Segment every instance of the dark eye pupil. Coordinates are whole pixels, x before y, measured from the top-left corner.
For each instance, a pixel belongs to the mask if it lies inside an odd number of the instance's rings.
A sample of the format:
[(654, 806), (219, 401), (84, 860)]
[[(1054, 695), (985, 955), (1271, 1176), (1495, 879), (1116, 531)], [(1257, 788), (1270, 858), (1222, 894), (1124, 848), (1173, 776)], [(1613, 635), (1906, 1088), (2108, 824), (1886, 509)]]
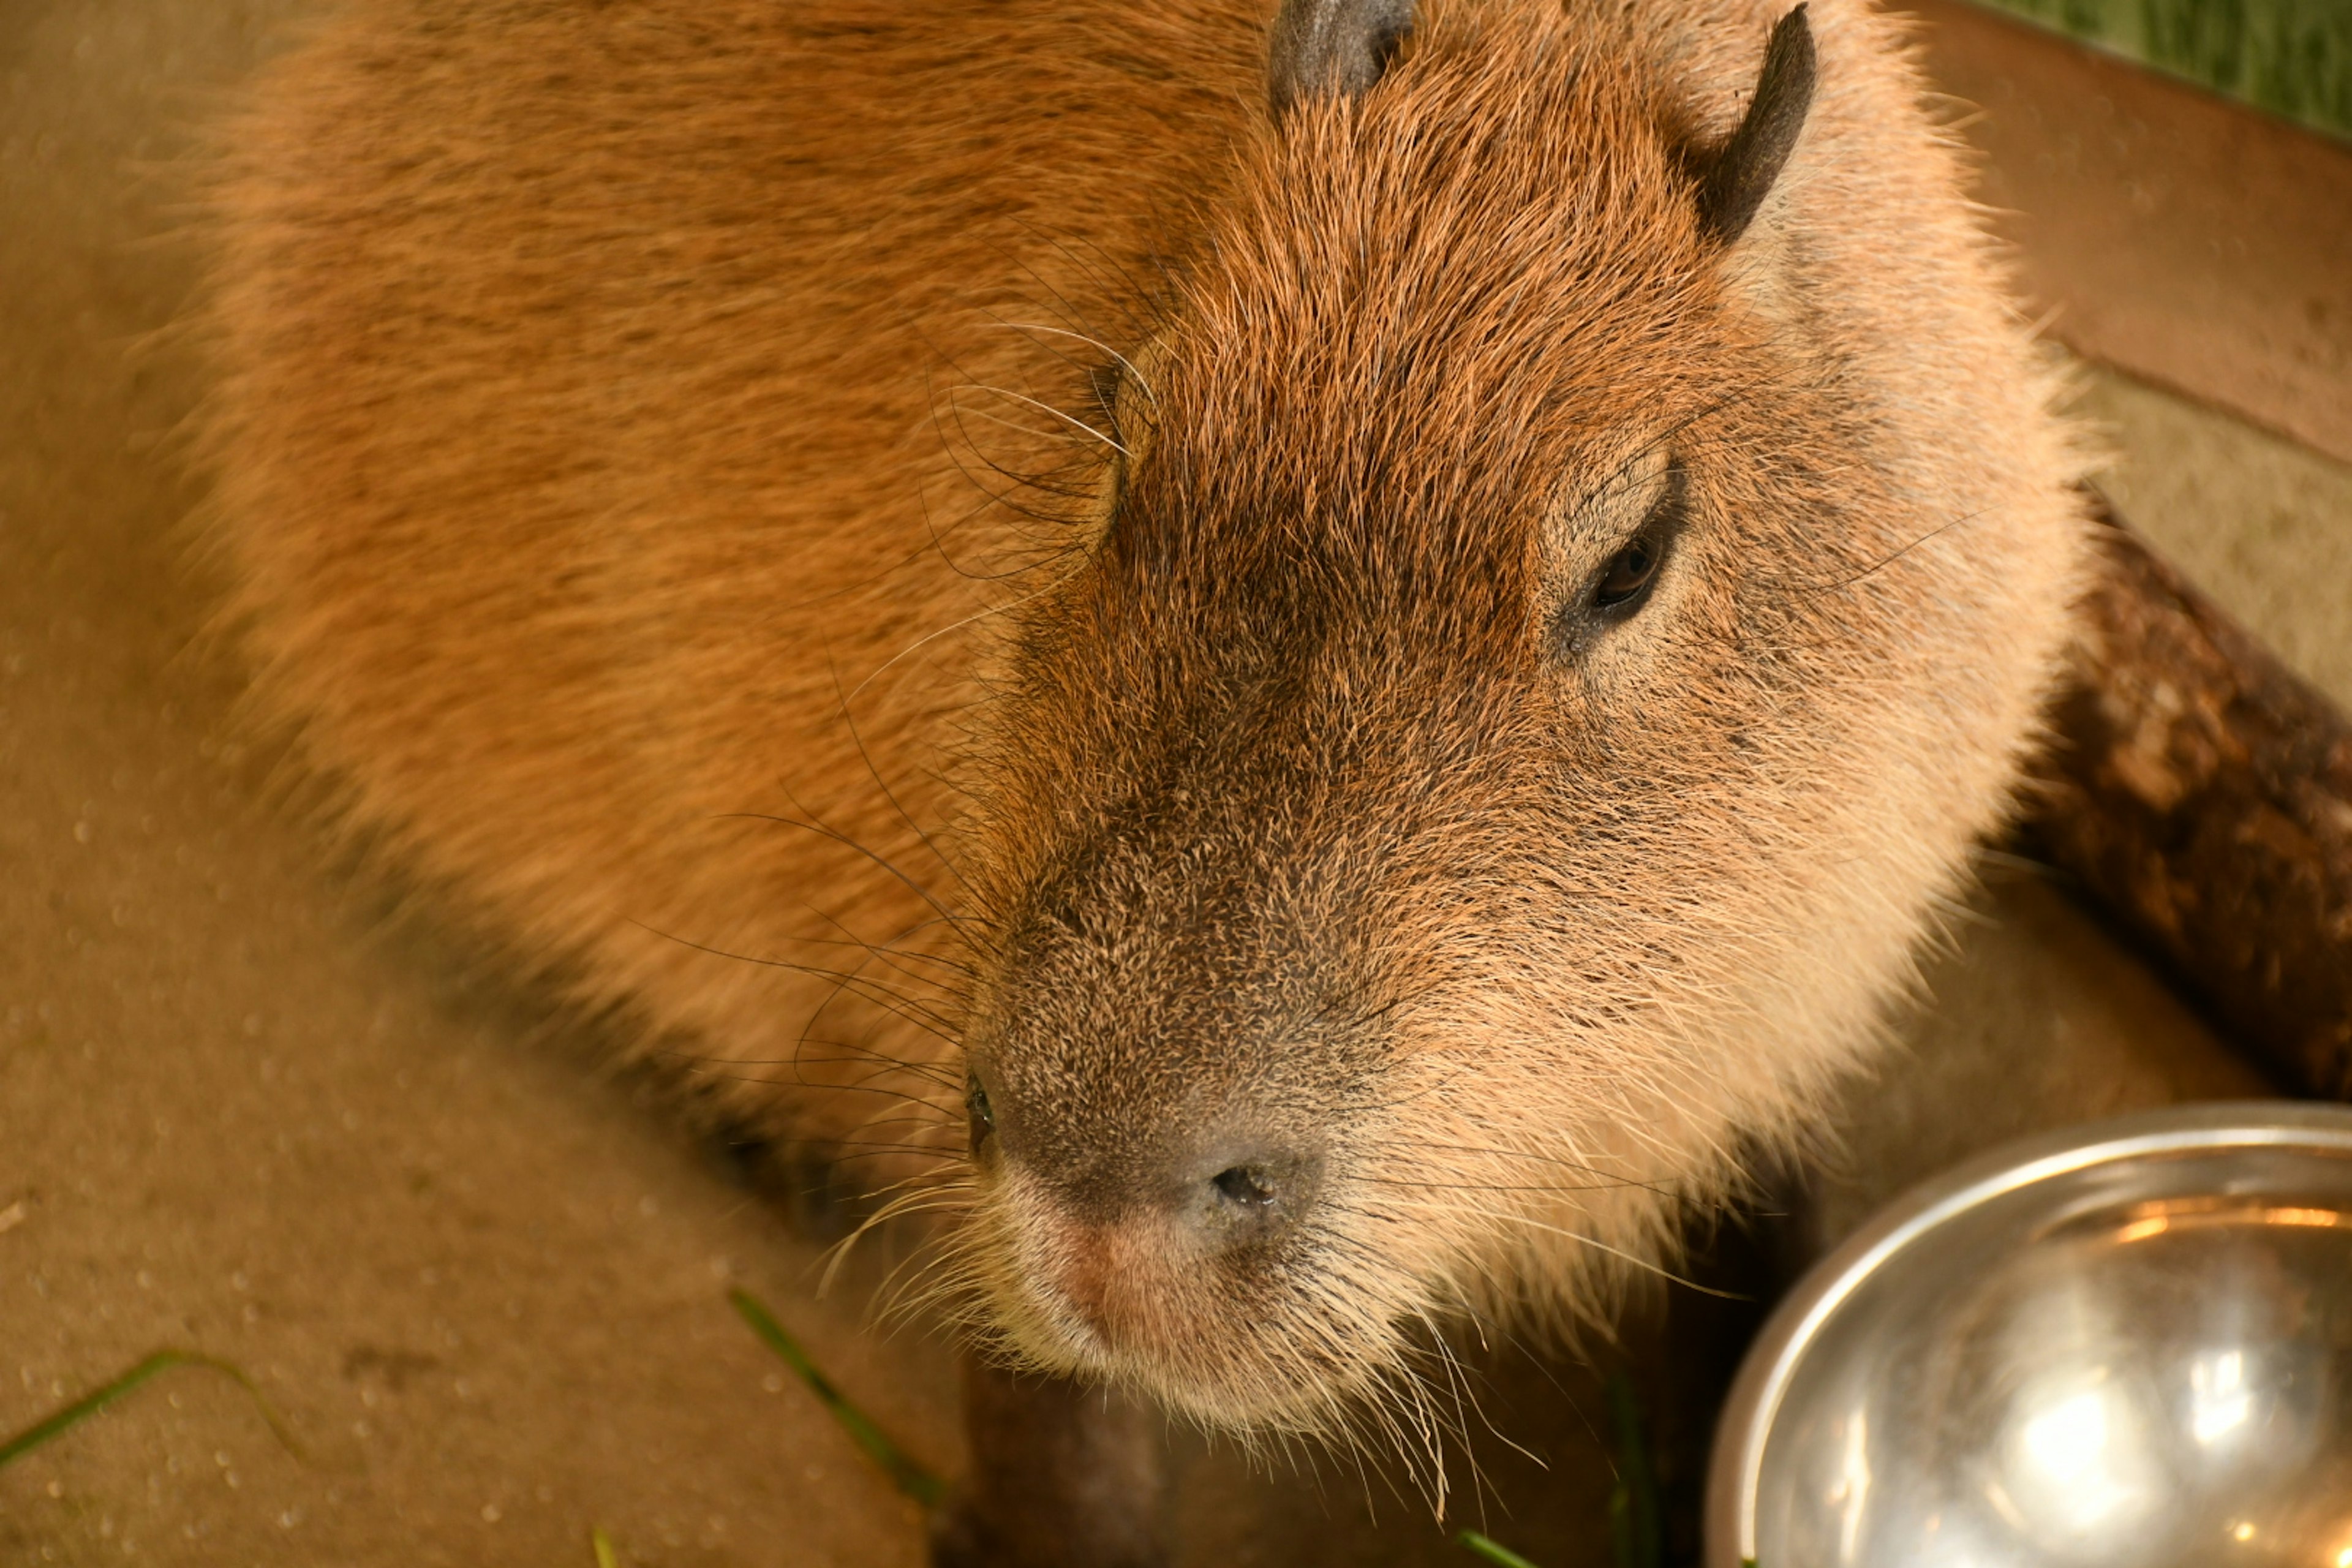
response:
[(1656, 569), (1659, 553), (1648, 542), (1637, 541), (1623, 549), (1609, 562), (1595, 589), (1594, 601), (1597, 606), (1606, 607), (1623, 603), (1643, 590), (1649, 583)]
[(994, 1126), (992, 1110), (986, 1091), (974, 1080), (968, 1086), (966, 1100), (972, 1144), (975, 1148), (992, 1131)]

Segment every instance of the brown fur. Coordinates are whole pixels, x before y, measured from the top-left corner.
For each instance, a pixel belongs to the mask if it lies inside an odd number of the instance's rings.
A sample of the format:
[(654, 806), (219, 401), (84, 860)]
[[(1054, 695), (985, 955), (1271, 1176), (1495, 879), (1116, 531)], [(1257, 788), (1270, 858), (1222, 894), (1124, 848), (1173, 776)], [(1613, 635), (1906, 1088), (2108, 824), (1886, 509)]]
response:
[[(1265, 107), (1267, 5), (1239, 0), (810, 0), (365, 3), (278, 64), (229, 137), (219, 224), (217, 492), (266, 704), (419, 867), (485, 912), (528, 962), (572, 963), (580, 989), (691, 1038), (731, 1102), (835, 1148), (946, 1162), (923, 1200), (971, 1210), (960, 1257), (1022, 1356), (1123, 1381), (1223, 1425), (1420, 1430), (1409, 1324), (1456, 1309), (1575, 1310), (1619, 1258), (1656, 1258), (1681, 1199), (1721, 1194), (1741, 1139), (1789, 1137), (1831, 1077), (1860, 1059), (1935, 906), (2004, 808), (2081, 569), (2072, 455), (1892, 25), (1847, 0), (1816, 0), (1819, 83), (1798, 148), (1748, 231), (1727, 249), (1700, 223), (1695, 161), (1730, 134), (1780, 7), (1759, 0), (1431, 0), (1402, 57), (1364, 98)], [(1295, 1214), (1246, 1246), (1206, 1249), (1157, 1195), (1185, 1158), (1261, 1146)], [(1669, 481), (1689, 520), (1639, 616), (1565, 640), (1552, 629)], [(975, 1171), (961, 1165), (966, 1042), (1000, 1126)]]

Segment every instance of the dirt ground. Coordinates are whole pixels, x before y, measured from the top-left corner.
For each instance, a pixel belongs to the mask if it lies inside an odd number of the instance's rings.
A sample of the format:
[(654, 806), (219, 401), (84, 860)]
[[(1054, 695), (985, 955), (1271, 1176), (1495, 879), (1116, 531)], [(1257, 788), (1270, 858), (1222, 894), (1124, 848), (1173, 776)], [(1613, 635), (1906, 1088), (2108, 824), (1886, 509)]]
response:
[[(656, 1085), (598, 1069), (592, 1038), (468, 972), (462, 944), (344, 883), (272, 808), (269, 768), (236, 742), (236, 674), (202, 637), (210, 589), (179, 528), (195, 498), (178, 475), (173, 442), (200, 372), (167, 331), (193, 277), (179, 202), (186, 128), (255, 59), (294, 0), (11, 0), (0, 9), (0, 1435), (163, 1345), (199, 1349), (247, 1368), (301, 1446), (288, 1452), (229, 1380), (183, 1369), (0, 1474), (0, 1562), (589, 1565), (594, 1524), (637, 1566), (918, 1563), (921, 1522), (728, 1309), (730, 1285), (761, 1295), (842, 1384), (929, 1466), (957, 1469), (949, 1352), (919, 1329), (875, 1332), (867, 1309), (892, 1258), (877, 1247), (829, 1297), (814, 1289), (823, 1240), (751, 1188), (738, 1161), (686, 1130)], [(1824, 1176), (1814, 1223), (1826, 1237), (1908, 1180), (2011, 1131), (2136, 1105), (2261, 1089), (2158, 984), (2030, 870), (2002, 868), (1931, 972), (1906, 1054), (1855, 1097), (1847, 1146)], [(2339, 700), (2352, 700), (2352, 468), (2158, 387), (2092, 370), (2084, 403), (2116, 441), (2115, 489), (2136, 521)], [(1184, 1438), (1169, 1525), (1184, 1563), (1466, 1563), (1422, 1508), (1328, 1457), (1267, 1472)], [(1607, 1562), (1603, 1403), (1571, 1359), (1498, 1351), (1483, 1362), (1494, 1426), (1465, 1517), (1557, 1568)], [(1597, 1359), (1633, 1358), (1652, 1388), (1690, 1360), (1637, 1331)]]

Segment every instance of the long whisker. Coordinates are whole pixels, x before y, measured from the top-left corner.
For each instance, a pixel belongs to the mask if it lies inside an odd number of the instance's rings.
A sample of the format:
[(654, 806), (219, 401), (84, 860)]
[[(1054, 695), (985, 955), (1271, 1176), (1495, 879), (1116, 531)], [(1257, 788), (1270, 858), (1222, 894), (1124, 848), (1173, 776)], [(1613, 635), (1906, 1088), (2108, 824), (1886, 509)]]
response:
[[(1118, 439), (1036, 398), (1003, 387), (980, 384), (964, 384), (949, 389), (950, 397), (958, 391), (976, 391), (989, 393), (1034, 408), (1070, 426), (1125, 458), (1131, 458), (1131, 454)], [(975, 410), (982, 417), (991, 417), (984, 411)], [(1040, 432), (1024, 431), (1034, 436)]]
[(1479, 1205), (1401, 1203), (1387, 1206), (1468, 1215), (1517, 1226), (1564, 1239), (1611, 1256), (1667, 1281), (1714, 1298), (1742, 1302), (1752, 1300), (1748, 1296), (1699, 1284), (1639, 1255), (1566, 1227), (1546, 1224), (1531, 1216), (1507, 1210), (1488, 1209)]
[(1100, 339), (1080, 331), (1048, 325), (999, 320), (991, 324), (1009, 330), (1067, 337), (1088, 344), (1115, 361), (1125, 374), (1133, 380), (1155, 406), (1159, 404), (1156, 393), (1133, 362)]
[(754, 820), (786, 826), (811, 832), (844, 846), (879, 867), (916, 893), (941, 919), (954, 924), (960, 917), (901, 868), (877, 852), (820, 822), (807, 821), (777, 814), (751, 812), (719, 813), (715, 820)]
[(1678, 1202), (1695, 1202), (1688, 1194), (1663, 1181), (1623, 1177), (1593, 1165), (1533, 1151), (1427, 1142), (1422, 1148), (1514, 1161), (1528, 1161), (1555, 1166), (1590, 1175), (1603, 1182), (1612, 1182)]
[(1904, 544), (1860, 571), (1845, 578), (1801, 586), (1797, 591), (1811, 593), (1830, 593), (1851, 587), (1865, 580), (1915, 551), (1946, 533), (1988, 515), (1986, 510), (1981, 510), (1954, 518)]
[(936, 1018), (919, 1003), (862, 973), (749, 954), (739, 953), (664, 931), (645, 923), (632, 921), (648, 932), (695, 951), (737, 962), (835, 981), (835, 995), (844, 990), (949, 1043), (956, 1043), (945, 1020)]

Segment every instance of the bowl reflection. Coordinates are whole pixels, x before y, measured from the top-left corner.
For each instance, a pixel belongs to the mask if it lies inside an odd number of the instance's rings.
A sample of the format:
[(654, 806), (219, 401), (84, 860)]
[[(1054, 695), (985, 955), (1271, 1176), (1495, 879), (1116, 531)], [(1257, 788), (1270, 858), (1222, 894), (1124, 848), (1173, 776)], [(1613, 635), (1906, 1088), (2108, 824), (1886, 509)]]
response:
[(2018, 1146), (1963, 1168), (1899, 1204), (1808, 1276), (1765, 1329), (1727, 1405), (1710, 1480), (1707, 1563), (1718, 1568), (2008, 1568), (2245, 1564), (2352, 1568), (2352, 1110), (2242, 1101), (2134, 1117)]

